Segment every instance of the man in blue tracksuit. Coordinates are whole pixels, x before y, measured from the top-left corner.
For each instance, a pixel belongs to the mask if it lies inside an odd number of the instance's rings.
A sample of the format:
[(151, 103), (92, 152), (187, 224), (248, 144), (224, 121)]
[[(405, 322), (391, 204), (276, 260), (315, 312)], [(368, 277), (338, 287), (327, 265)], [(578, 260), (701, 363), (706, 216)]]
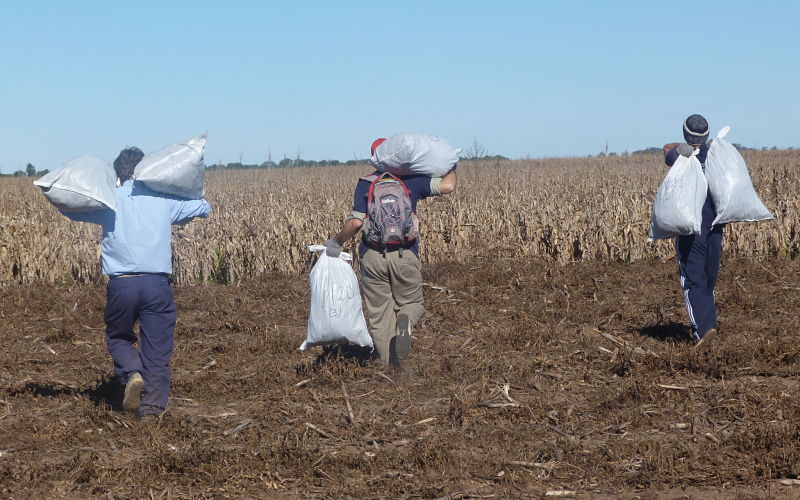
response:
[[(710, 192), (708, 191), (702, 213), (701, 234), (697, 235), (679, 236), (676, 240), (676, 246), (681, 285), (683, 289), (686, 306), (692, 325), (692, 335), (698, 349), (707, 350), (717, 335), (717, 317), (714, 292), (720, 265), (723, 231), (724, 225), (711, 226), (717, 214)], [(686, 143), (672, 143), (664, 146), (665, 162), (670, 167), (675, 163), (679, 155), (690, 157), (695, 149), (699, 149), (697, 157), (704, 169), (709, 146), (709, 127), (705, 117), (695, 114), (688, 117), (683, 124), (683, 133)]]
[[(173, 349), (173, 335), (176, 322), (176, 308), (168, 279), (172, 272), (171, 225), (185, 223), (196, 217), (207, 217), (212, 209), (206, 200), (187, 200), (151, 191), (140, 182), (132, 180), (134, 169), (144, 156), (139, 148), (128, 148), (122, 151), (113, 164), (121, 185), (115, 191), (117, 212), (108, 209), (82, 213), (63, 213), (71, 220), (101, 224), (103, 232), (101, 254), (103, 273), (108, 275), (107, 300), (104, 315), (107, 345), (118, 379), (125, 387), (123, 408), (143, 416), (159, 415), (166, 410), (171, 377), (169, 364)], [(141, 324), (139, 339), (133, 329), (136, 320)]]

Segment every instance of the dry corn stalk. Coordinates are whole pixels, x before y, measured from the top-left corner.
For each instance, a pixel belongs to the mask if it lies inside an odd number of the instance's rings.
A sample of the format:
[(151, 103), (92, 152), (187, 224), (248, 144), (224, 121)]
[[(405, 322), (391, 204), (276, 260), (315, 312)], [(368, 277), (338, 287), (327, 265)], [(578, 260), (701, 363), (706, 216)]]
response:
[[(658, 154), (614, 157), (476, 162), (464, 162), (459, 168), (459, 187), (453, 196), (426, 200), (419, 205), (422, 235), (421, 258), (429, 263), (468, 259), (474, 254), (502, 257), (543, 257), (563, 264), (583, 260), (628, 262), (667, 257), (674, 251), (670, 241), (645, 243), (654, 194), (667, 169)], [(369, 167), (343, 167), (214, 171), (207, 174), (207, 193), (214, 210), (211, 217), (174, 230), (174, 273), (177, 283), (212, 280), (229, 282), (273, 272), (306, 273), (313, 259), (305, 246), (323, 242), (338, 230), (350, 210), (355, 181), (369, 172)], [(99, 227), (69, 221), (50, 206), (28, 178), (0, 178), (0, 283), (73, 280), (83, 282), (102, 278), (98, 261)], [(793, 173), (800, 158), (800, 151), (749, 152), (745, 154), (756, 189), (776, 218), (772, 222), (730, 225), (726, 230), (725, 249), (728, 256), (758, 259), (800, 256), (798, 213), (800, 181)]]

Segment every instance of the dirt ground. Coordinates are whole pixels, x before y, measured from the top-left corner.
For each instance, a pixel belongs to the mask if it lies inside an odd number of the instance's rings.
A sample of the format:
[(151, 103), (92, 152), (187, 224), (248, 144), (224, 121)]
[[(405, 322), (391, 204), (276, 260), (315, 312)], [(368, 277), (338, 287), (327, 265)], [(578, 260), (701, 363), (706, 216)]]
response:
[(146, 424), (119, 410), (120, 395), (103, 341), (104, 284), (11, 286), (0, 291), (0, 497), (7, 498), (447, 498), (555, 498), (575, 492), (578, 498), (800, 498), (800, 346), (800, 261), (735, 262), (724, 260), (718, 293), (722, 338), (706, 356), (691, 350), (675, 261), (628, 264), (581, 263), (564, 267), (537, 261), (485, 259), (471, 266), (443, 265), (425, 268), (427, 317), (415, 333), (413, 353), (402, 373), (317, 348), (305, 353), (297, 350), (305, 335), (309, 296), (307, 278), (280, 276), (228, 285), (207, 284), (175, 287), (178, 315), (170, 408), (160, 420)]

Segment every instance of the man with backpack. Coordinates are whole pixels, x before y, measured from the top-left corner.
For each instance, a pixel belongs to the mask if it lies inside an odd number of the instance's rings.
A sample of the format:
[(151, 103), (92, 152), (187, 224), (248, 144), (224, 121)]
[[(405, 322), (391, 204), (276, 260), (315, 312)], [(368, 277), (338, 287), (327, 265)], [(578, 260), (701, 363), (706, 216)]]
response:
[[(701, 234), (680, 236), (676, 238), (676, 247), (681, 281), (686, 306), (692, 325), (692, 336), (698, 350), (707, 350), (717, 336), (717, 318), (714, 292), (720, 265), (723, 231), (724, 225), (711, 226), (718, 213), (709, 190), (702, 211)], [(683, 133), (686, 143), (672, 143), (664, 146), (665, 162), (670, 167), (675, 164), (679, 156), (689, 157), (698, 149), (697, 158), (704, 169), (709, 148), (709, 125), (703, 116), (695, 114), (688, 117), (683, 124)]]
[[(113, 165), (121, 185), (115, 189), (117, 211), (109, 209), (87, 212), (61, 212), (71, 220), (99, 224), (103, 231), (101, 254), (103, 273), (108, 275), (107, 300), (104, 313), (107, 347), (112, 359), (117, 379), (124, 387), (123, 408), (145, 418), (154, 418), (166, 410), (171, 379), (169, 364), (173, 351), (176, 308), (168, 277), (172, 273), (171, 224), (185, 224), (195, 218), (206, 218), (212, 209), (205, 199), (192, 200), (166, 195), (150, 190), (140, 182), (132, 179), (135, 168), (145, 155), (140, 149), (132, 147), (121, 151)], [(140, 336), (133, 330), (138, 319)]]
[[(355, 189), (353, 209), (340, 232), (325, 243), (326, 254), (331, 257), (338, 257), (343, 244), (364, 228), (364, 233), (359, 247), (363, 291), (371, 333), (380, 361), (398, 368), (410, 352), (412, 329), (424, 314), (421, 267), (419, 258), (418, 222), (416, 216), (417, 201), (428, 197), (451, 194), (456, 188), (456, 172), (454, 167), (444, 177), (438, 178), (416, 175), (398, 177), (390, 174), (377, 172), (359, 179)], [(372, 145), (372, 154), (385, 139), (377, 139)]]

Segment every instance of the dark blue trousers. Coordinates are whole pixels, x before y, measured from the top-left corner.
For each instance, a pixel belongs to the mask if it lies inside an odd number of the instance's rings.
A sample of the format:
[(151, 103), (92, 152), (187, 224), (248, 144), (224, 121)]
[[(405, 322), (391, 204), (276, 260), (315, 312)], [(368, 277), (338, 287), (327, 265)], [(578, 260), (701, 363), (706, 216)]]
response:
[(717, 318), (714, 291), (718, 276), (720, 264), (722, 246), (723, 226), (711, 228), (702, 227), (700, 235), (679, 236), (676, 241), (676, 247), (679, 266), (681, 285), (683, 289), (686, 306), (692, 325), (692, 333), (695, 340), (699, 340), (708, 330), (717, 327)]
[[(160, 414), (166, 410), (171, 379), (169, 366), (174, 344), (173, 336), (176, 323), (176, 308), (167, 277), (162, 275), (139, 276), (111, 278), (107, 287), (107, 301), (104, 315), (107, 346), (113, 360), (116, 374), (122, 384), (126, 383), (131, 372), (139, 372), (144, 380), (140, 414)], [(133, 331), (136, 320), (140, 322), (140, 337)], [(138, 339), (140, 345), (134, 346)]]

